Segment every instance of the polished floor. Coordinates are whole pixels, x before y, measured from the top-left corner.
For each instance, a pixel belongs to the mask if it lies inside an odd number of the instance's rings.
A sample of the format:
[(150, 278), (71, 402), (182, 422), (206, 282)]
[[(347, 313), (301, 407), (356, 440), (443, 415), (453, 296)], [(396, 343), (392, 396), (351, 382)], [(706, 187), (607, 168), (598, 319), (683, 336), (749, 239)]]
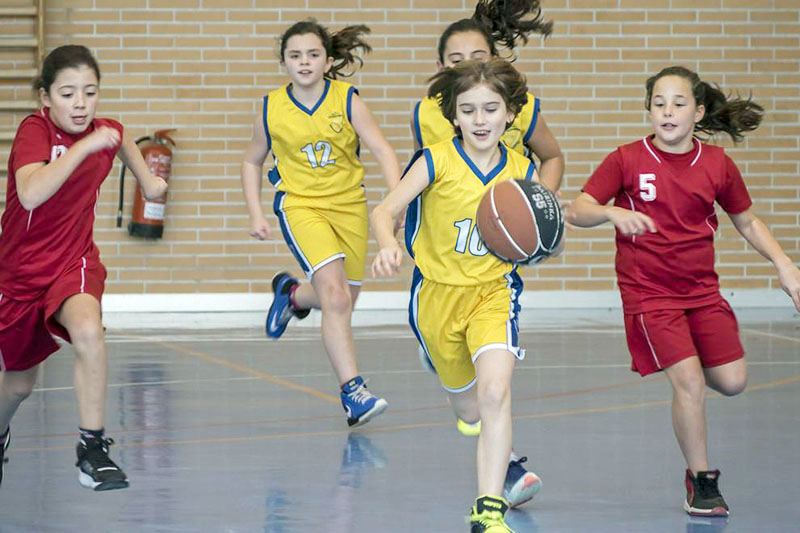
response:
[[(357, 327), (356, 340), (362, 373), (370, 379), (370, 387), (390, 400), (388, 412), (358, 431), (348, 430), (316, 328), (292, 326), (279, 342), (267, 342), (259, 329), (149, 330), (108, 329), (107, 340), (111, 364), (107, 432), (117, 441), (111, 452), (132, 480), (129, 489), (98, 494), (79, 487), (74, 462), (76, 411), (72, 381), (72, 352), (68, 345), (46, 362), (35, 393), (23, 404), (12, 424), (13, 438), (0, 495), (0, 531), (171, 532), (466, 532), (465, 514), (475, 495), (475, 440), (460, 436), (436, 378), (420, 368), (415, 342), (407, 326)], [(683, 462), (670, 426), (669, 388), (662, 375), (644, 379), (630, 372), (619, 313), (600, 311), (577, 313), (537, 310), (528, 311), (521, 336), (529, 356), (516, 367), (513, 391), (515, 446), (544, 481), (536, 500), (509, 514), (509, 525), (518, 532), (779, 532), (800, 530), (800, 316), (784, 311), (739, 312), (743, 341), (748, 352), (750, 383), (748, 391), (733, 399), (710, 394), (707, 407), (712, 465), (722, 469), (721, 488), (733, 512), (728, 520), (689, 519), (683, 512)]]

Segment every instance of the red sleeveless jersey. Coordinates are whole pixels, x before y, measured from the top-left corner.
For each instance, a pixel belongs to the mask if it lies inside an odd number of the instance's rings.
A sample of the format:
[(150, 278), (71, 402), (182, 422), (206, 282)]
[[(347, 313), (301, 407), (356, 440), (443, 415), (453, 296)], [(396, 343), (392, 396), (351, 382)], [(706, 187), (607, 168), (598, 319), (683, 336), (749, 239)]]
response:
[(51, 198), (31, 211), (25, 210), (17, 196), (15, 174), (22, 166), (38, 162), (49, 163), (61, 156), (75, 143), (102, 126), (116, 128), (122, 136), (122, 124), (109, 119), (94, 119), (86, 131), (78, 135), (72, 135), (59, 129), (49, 118), (49, 109), (45, 107), (24, 119), (18, 129), (9, 157), (6, 206), (0, 222), (2, 229), (0, 236), (0, 293), (17, 300), (32, 300), (38, 298), (64, 270), (82, 257), (99, 260), (99, 253), (93, 241), (93, 226), (100, 187), (112, 167), (118, 148), (95, 152), (87, 157)]
[(718, 278), (714, 268), (715, 254), (713, 240), (718, 223), (714, 203), (718, 203), (727, 213), (736, 214), (747, 210), (752, 203), (740, 172), (722, 148), (702, 143), (695, 138), (692, 151), (684, 154), (671, 154), (659, 150), (652, 145), (652, 136), (620, 147), (606, 158), (582, 189), (603, 205), (613, 198), (614, 206), (644, 213), (654, 220), (659, 231), (638, 236), (624, 236), (618, 230), (616, 237), (617, 252), (615, 265), (625, 313), (638, 313), (660, 309), (685, 309), (709, 304), (720, 300)]

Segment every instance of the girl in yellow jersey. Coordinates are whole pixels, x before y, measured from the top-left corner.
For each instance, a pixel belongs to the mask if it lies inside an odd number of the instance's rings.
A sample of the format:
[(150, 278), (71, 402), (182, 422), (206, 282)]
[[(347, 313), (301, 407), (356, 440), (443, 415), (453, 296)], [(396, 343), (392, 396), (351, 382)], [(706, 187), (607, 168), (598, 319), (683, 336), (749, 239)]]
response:
[[(520, 464), (510, 465), (511, 439), (510, 383), (516, 359), (524, 355), (518, 344), (518, 315), (522, 282), (514, 266), (488, 254), (476, 230), (475, 215), (480, 199), (491, 186), (500, 181), (514, 179), (539, 179), (533, 162), (500, 142), (502, 134), (527, 102), (525, 79), (506, 61), (496, 58), (486, 61), (466, 61), (435, 75), (429, 90), (431, 96), (438, 95), (443, 113), (454, 127), (455, 136), (419, 151), (401, 182), (372, 213), (371, 221), (380, 249), (372, 265), (373, 276), (391, 276), (397, 272), (403, 253), (393, 233), (393, 220), (409, 203), (406, 224), (406, 245), (416, 264), (411, 292), (410, 321), (420, 343), (432, 363), (462, 426), (470, 428), (482, 422), (477, 453), (479, 494), (470, 516), (471, 532), (510, 533), (503, 516), (510, 503), (504, 495), (507, 476)], [(539, 481), (533, 473), (524, 472), (531, 484), (522, 488), (529, 492)]]
[(351, 326), (352, 309), (362, 283), (368, 231), (366, 200), (363, 185), (364, 170), (359, 158), (360, 140), (364, 142), (379, 162), (390, 190), (399, 182), (399, 167), (396, 155), (383, 136), (370, 112), (353, 86), (336, 79), (349, 65), (362, 60), (353, 54), (355, 49), (371, 50), (361, 37), (370, 30), (364, 25), (347, 27), (332, 35), (314, 20), (305, 20), (292, 25), (280, 38), (280, 57), (291, 82), (264, 97), (262, 109), (255, 121), (253, 137), (246, 151), (242, 168), (242, 182), (250, 219), (250, 235), (262, 240), (272, 237), (259, 201), (264, 161), (272, 152), (275, 164), (268, 174), (269, 180), (277, 189), (273, 205), (285, 240), (310, 282), (302, 283), (287, 273), (279, 273), (273, 279), (274, 298), (267, 317), (266, 332), (271, 339), (280, 337), (292, 317), (304, 318), (311, 308), (321, 309), (323, 343), (341, 387), (341, 399), (350, 426), (359, 426), (385, 410), (387, 402), (370, 394), (357, 370)]
[[(540, 0), (480, 0), (472, 17), (455, 22), (446, 28), (439, 40), (437, 66), (440, 71), (461, 61), (471, 59), (487, 60), (498, 55), (498, 46), (513, 50), (518, 41), (527, 42), (529, 34), (538, 33), (547, 36), (551, 33), (553, 22), (542, 22)], [(528, 99), (502, 137), (502, 142), (509, 148), (523, 154), (535, 156), (540, 162), (539, 171), (542, 183), (552, 190), (557, 191), (560, 185), (564, 169), (564, 159), (557, 141), (540, 114), (540, 100), (528, 92)], [(413, 138), (417, 149), (451, 138), (454, 134), (453, 125), (443, 116), (436, 94), (419, 101), (414, 108), (411, 125)]]

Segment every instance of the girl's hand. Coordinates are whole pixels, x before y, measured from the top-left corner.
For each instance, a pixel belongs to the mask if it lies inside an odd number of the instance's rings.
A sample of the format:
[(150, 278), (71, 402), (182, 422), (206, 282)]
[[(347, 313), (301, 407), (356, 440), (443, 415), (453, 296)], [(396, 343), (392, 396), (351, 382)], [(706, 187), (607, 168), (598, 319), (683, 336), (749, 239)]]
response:
[(168, 186), (167, 182), (163, 178), (156, 176), (152, 176), (153, 179), (147, 180), (143, 183), (142, 190), (143, 195), (146, 200), (155, 200), (163, 198), (167, 190)]
[(115, 148), (121, 143), (121, 137), (119, 131), (113, 128), (102, 126), (80, 141), (80, 142), (85, 144), (90, 153), (94, 153), (103, 150)]
[(271, 231), (270, 224), (263, 215), (256, 217), (251, 217), (250, 222), (250, 228), (249, 235), (260, 240), (271, 239)]
[(372, 265), (371, 270), (373, 278), (380, 277), (389, 277), (397, 273), (402, 262), (403, 253), (399, 245), (395, 241), (395, 244), (382, 248), (378, 253)]
[(655, 233), (657, 230), (655, 223), (650, 217), (642, 213), (615, 207), (610, 207), (607, 214), (608, 218), (622, 234), (630, 236), (641, 235), (649, 231)]
[(793, 263), (787, 263), (777, 268), (779, 280), (783, 289), (791, 298), (798, 312), (800, 312), (800, 271)]

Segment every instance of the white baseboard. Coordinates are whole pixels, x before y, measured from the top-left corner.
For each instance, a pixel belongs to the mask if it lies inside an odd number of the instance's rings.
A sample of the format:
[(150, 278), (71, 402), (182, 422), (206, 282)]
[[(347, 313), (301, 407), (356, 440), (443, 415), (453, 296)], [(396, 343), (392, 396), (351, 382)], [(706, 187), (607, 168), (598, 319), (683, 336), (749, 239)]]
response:
[[(262, 328), (266, 312), (272, 298), (271, 294), (229, 293), (201, 294), (157, 294), (106, 294), (103, 299), (104, 324), (111, 328), (198, 328)], [(618, 291), (530, 291), (522, 293), (521, 302), (524, 320), (526, 309), (597, 310), (621, 311), (621, 301)], [(362, 292), (353, 316), (353, 324), (357, 326), (380, 325), (405, 325), (407, 321), (408, 291)], [(723, 295), (736, 310), (772, 308), (785, 309), (790, 317), (794, 309), (786, 294), (778, 290), (722, 290)], [(306, 319), (292, 327), (319, 327), (321, 315), (315, 311)]]

